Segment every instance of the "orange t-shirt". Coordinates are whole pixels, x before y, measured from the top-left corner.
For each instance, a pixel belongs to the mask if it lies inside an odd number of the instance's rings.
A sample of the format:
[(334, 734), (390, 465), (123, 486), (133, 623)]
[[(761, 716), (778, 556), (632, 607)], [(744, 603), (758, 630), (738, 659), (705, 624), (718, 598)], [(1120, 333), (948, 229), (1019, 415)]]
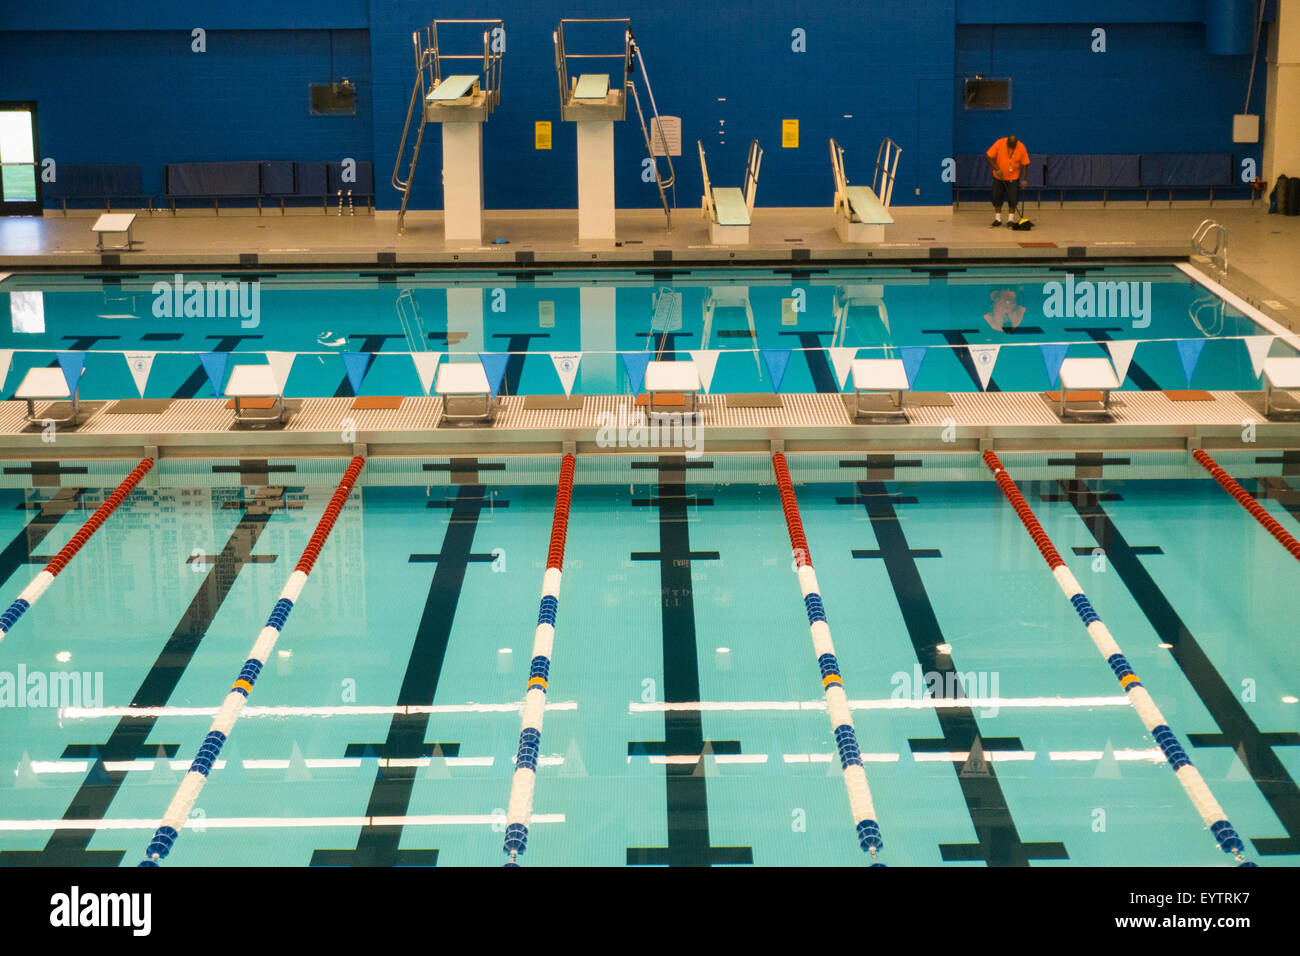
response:
[(1008, 148), (1007, 138), (998, 139), (985, 154), (994, 161), (996, 168), (994, 173), (995, 177), (1004, 181), (1013, 181), (1018, 179), (1022, 168), (1030, 162), (1023, 142), (1018, 142), (1014, 152)]

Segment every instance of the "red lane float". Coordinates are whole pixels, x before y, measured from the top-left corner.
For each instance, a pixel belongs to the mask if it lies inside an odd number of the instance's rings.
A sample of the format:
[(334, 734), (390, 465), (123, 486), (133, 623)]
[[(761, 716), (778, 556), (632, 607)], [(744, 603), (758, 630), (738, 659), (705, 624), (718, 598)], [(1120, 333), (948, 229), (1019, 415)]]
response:
[(1300, 560), (1300, 542), (1288, 532), (1239, 484), (1226, 473), (1205, 451), (1198, 449), (1193, 452), (1193, 456), (1228, 493), (1235, 499), (1294, 557)]

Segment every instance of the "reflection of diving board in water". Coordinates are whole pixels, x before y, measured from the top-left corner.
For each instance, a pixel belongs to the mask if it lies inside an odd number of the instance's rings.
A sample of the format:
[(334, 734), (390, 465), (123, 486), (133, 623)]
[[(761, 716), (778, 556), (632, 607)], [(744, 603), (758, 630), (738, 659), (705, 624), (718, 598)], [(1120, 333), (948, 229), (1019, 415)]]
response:
[[(884, 284), (839, 285), (835, 291), (833, 303), (835, 326), (832, 338), (832, 347), (841, 347), (850, 344), (859, 348), (880, 343), (890, 344), (890, 322), (886, 306), (883, 300)], [(867, 318), (855, 317), (855, 310), (874, 310), (876, 316)], [(853, 342), (847, 342), (850, 324), (855, 334)]]
[(900, 151), (891, 139), (883, 140), (879, 149), (872, 187), (849, 184), (844, 170), (843, 148), (832, 138), (830, 144), (833, 177), (835, 186), (834, 206), (837, 234), (845, 242), (883, 242), (885, 225), (891, 225), (895, 222), (888, 210), (892, 197), (894, 178)]
[(754, 315), (750, 299), (748, 286), (711, 287), (703, 308), (703, 328), (701, 340), (701, 346), (706, 349), (712, 348), (711, 337), (715, 317), (718, 310), (743, 310), (757, 370), (762, 372), (756, 333)]
[[(478, 243), (482, 241), (483, 197), (482, 125), (500, 102), (501, 54), (492, 50), (492, 39), (505, 29), (501, 20), (434, 21), (422, 31), (413, 32), (417, 73), (391, 179), (392, 186), (402, 194), (397, 223), (401, 233), (426, 125), (431, 122), (442, 125), (443, 165), (441, 178), (444, 195), (444, 239)], [(481, 53), (443, 53), (439, 44), (439, 26), (463, 34), (464, 29), (481, 27)], [(405, 179), (401, 175), (410, 128), (418, 107), (419, 123)], [(444, 62), (471, 61), (480, 72), (443, 74)]]
[(710, 224), (710, 241), (714, 244), (748, 244), (750, 223), (756, 195), (757, 184), (763, 151), (756, 140), (751, 140), (742, 188), (728, 187), (712, 187), (708, 173), (707, 164), (702, 142), (697, 141), (701, 167), (703, 186), (702, 209)]

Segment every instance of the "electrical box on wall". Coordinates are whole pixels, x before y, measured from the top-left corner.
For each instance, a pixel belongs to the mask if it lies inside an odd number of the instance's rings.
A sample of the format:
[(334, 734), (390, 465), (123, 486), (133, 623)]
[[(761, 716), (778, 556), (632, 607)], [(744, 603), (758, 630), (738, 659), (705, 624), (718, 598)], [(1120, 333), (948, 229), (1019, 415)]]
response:
[(1234, 114), (1233, 119), (1233, 143), (1258, 143), (1260, 138), (1260, 118), (1258, 114)]
[(356, 111), (356, 87), (345, 77), (342, 81), (323, 84), (310, 84), (310, 115), (354, 115)]

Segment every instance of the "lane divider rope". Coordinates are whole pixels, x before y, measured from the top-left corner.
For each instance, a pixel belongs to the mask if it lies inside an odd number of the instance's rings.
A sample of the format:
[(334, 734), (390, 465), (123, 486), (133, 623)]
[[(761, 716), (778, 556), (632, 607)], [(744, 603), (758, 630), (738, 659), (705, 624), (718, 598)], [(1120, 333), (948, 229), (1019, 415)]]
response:
[(1121, 649), (1087, 598), (1078, 582), (1063, 561), (1019, 490), (995, 454), (989, 451), (984, 453), (983, 460), (1024, 525), (1052, 572), (1057, 582), (1084, 624), (1094, 643), (1112, 670), (1137, 713), (1165, 756), (1177, 779), (1223, 852), (1232, 854), (1242, 866), (1257, 866), (1243, 858), (1244, 844), (1152, 698), (1127, 661)]
[(509, 857), (506, 867), (518, 866), (517, 857), (525, 852), (529, 835), (544, 712), (547, 696), (550, 664), (554, 637), (576, 460), (573, 454), (564, 454), (557, 490), (546, 569), (544, 573), (539, 612), (521, 720), (521, 730), (507, 812), (507, 824), (503, 849)]
[(97, 530), (134, 489), (141, 479), (151, 470), (155, 463), (153, 459), (145, 457), (127, 476), (48, 564), (40, 571), (11, 604), (0, 616), (0, 640), (1, 642), (19, 618), (40, 598), (57, 576)]
[(835, 737), (859, 845), (874, 858), (884, 845), (866, 776), (850, 708), (840, 672), (820, 591), (814, 570), (785, 456), (779, 452), (773, 454), (772, 460), (794, 557), (832, 729)]
[(1244, 488), (1226, 473), (1211, 456), (1202, 450), (1198, 449), (1193, 452), (1193, 456), (1228, 493), (1235, 499), (1296, 559), (1300, 561), (1300, 541), (1283, 528)]
[(189, 770), (183, 778), (148, 847), (140, 867), (157, 867), (159, 859), (167, 856), (185, 824), (210, 772), (244, 707), (259, 675), (271, 653), (294, 605), (298, 599), (318, 556), (350, 494), (365, 462), (363, 457), (357, 456), (352, 459), (316, 527), (300, 559), (283, 590), (230, 691), (218, 712)]

